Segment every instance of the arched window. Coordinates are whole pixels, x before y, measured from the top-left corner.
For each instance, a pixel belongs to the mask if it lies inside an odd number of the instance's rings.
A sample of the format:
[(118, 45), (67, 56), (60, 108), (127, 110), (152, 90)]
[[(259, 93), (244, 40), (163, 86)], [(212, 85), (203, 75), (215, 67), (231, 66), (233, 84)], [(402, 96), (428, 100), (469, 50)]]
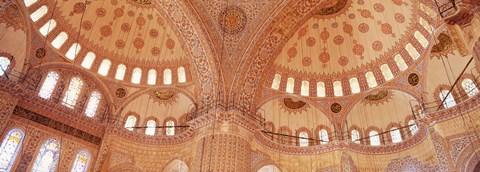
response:
[(35, 3), (36, 2), (38, 1), (36, 0), (24, 0), (25, 6), (28, 7)]
[(329, 142), (329, 138), (328, 133), (325, 129), (321, 129), (319, 132), (319, 137), (321, 141), (319, 142), (322, 144), (327, 144)]
[(360, 133), (356, 130), (352, 130), (351, 133), (351, 139), (353, 143), (360, 144)]
[(109, 71), (109, 69), (111, 65), (111, 61), (107, 59), (104, 59), (101, 63), (99, 69), (98, 68), (98, 73), (103, 76), (107, 76)]
[(281, 171), (277, 166), (273, 165), (266, 165), (268, 166), (264, 166), (258, 170), (256, 171), (259, 172), (281, 172)]
[(76, 104), (76, 102), (79, 96), (83, 86), (83, 82), (80, 78), (76, 77), (73, 77), (70, 81), (70, 83), (63, 99), (62, 104), (70, 108), (73, 108)]
[(175, 129), (174, 125), (175, 126), (174, 122), (170, 120), (171, 121), (167, 121), (166, 124), (167, 128), (166, 129), (166, 135), (169, 136), (173, 136), (175, 133)]
[(86, 172), (88, 168), (90, 158), (90, 154), (86, 151), (80, 151), (77, 155), (75, 159), (74, 164), (73, 164), (71, 172)]
[(477, 87), (473, 81), (471, 79), (467, 78), (462, 81), (462, 86), (464, 90), (470, 98), (471, 97), (472, 97), (478, 93), (479, 91)]
[(333, 84), (334, 92), (334, 96), (339, 97), (339, 96), (343, 96), (342, 83), (339, 81), (335, 81)]
[(275, 74), (272, 84), (271, 88), (277, 90), (280, 88), (281, 76), (280, 74)]
[(156, 126), (156, 122), (154, 120), (151, 120), (147, 121), (147, 127), (145, 131), (146, 136), (147, 135), (151, 135), (151, 136), (155, 135)]
[(353, 93), (359, 93), (361, 91), (360, 88), (358, 81), (359, 80), (355, 77), (354, 77), (349, 80), (351, 89), (352, 94)]
[(119, 80), (123, 80), (125, 75), (126, 70), (126, 66), (123, 64), (121, 64), (117, 66), (117, 70), (116, 72), (115, 79)]
[(0, 149), (0, 171), (10, 171), (16, 159), (16, 157), (22, 145), (25, 136), (23, 131), (19, 129), (11, 129), (7, 134), (3, 140)]
[(445, 108), (449, 108), (455, 106), (456, 104), (455, 100), (451, 92), (450, 95), (448, 90), (441, 90), (440, 93), (440, 101), (443, 101), (443, 105)]
[(133, 71), (131, 81), (134, 84), (139, 84), (141, 80), (142, 74), (142, 70), (139, 68), (134, 68)]
[(172, 84), (172, 73), (171, 69), (168, 69), (168, 68), (164, 70), (163, 75), (163, 82), (165, 85), (169, 85)]
[(57, 24), (55, 20), (53, 19), (50, 20), (42, 26), (39, 30), (40, 33), (44, 36), (48, 35), (56, 26)]
[(307, 81), (302, 81), (301, 90), (301, 95), (304, 96), (309, 96), (309, 82)]
[(326, 95), (325, 87), (325, 83), (323, 82), (318, 82), (317, 85), (317, 97), (325, 97)]
[(64, 32), (61, 32), (61, 33), (57, 35), (57, 36), (51, 43), (51, 44), (54, 48), (59, 49), (65, 42), (68, 38), (68, 34)]
[(370, 145), (375, 146), (379, 146), (380, 144), (380, 138), (377, 131), (370, 131), (369, 134), (370, 141)]
[(0, 76), (3, 76), (7, 70), (11, 62), (10, 61), (8, 58), (0, 56)]
[(393, 128), (390, 130), (390, 134), (392, 141), (392, 143), (398, 143), (402, 141), (402, 138), (400, 130), (397, 128)]
[(32, 172), (54, 172), (57, 166), (58, 161), (61, 148), (60, 142), (58, 140), (54, 139), (47, 139), (43, 144), (40, 149), (38, 153), (34, 164), (32, 168)]
[(186, 81), (186, 76), (185, 69), (184, 67), (180, 67), (177, 69), (178, 81), (180, 83), (185, 83)]
[(387, 64), (382, 64), (380, 68), (383, 76), (384, 76), (385, 80), (388, 80), (386, 81), (393, 79), (393, 75), (390, 68)]
[(36, 22), (37, 21), (45, 15), (48, 11), (48, 10), (47, 6), (43, 6), (41, 7), (32, 13), (30, 16), (33, 22)]
[(90, 69), (96, 57), (96, 55), (92, 52), (88, 52), (83, 60), (81, 64), (81, 66), (87, 69)]
[(95, 91), (91, 93), (85, 112), (85, 115), (88, 117), (94, 117), (96, 113), (100, 100), (101, 96), (99, 92), (97, 91)]
[(415, 121), (414, 120), (410, 120), (408, 123), (410, 132), (411, 132), (413, 136), (415, 134), (418, 132), (418, 127)]
[(397, 54), (398, 55), (395, 55), (394, 59), (397, 65), (401, 71), (403, 71), (407, 69), (408, 67), (408, 66), (405, 62), (401, 55)]
[(77, 43), (73, 43), (71, 47), (68, 50), (65, 55), (68, 59), (73, 60), (74, 60), (80, 51), (81, 49), (81, 45)]
[(419, 42), (422, 46), (424, 48), (426, 48), (428, 46), (429, 42), (424, 36), (424, 35), (419, 32), (420, 31), (415, 31), (414, 36)]
[(155, 85), (156, 84), (157, 74), (156, 70), (154, 69), (150, 69), (148, 73), (148, 77), (147, 84), (151, 85)]
[(49, 99), (51, 96), (53, 92), (57, 82), (59, 78), (59, 77), (58, 73), (52, 71), (48, 73), (46, 79), (45, 79), (39, 92), (39, 97), (46, 99)]
[(133, 131), (134, 128), (133, 128), (136, 124), (137, 118), (133, 115), (129, 115), (131, 116), (128, 116), (124, 127), (128, 130)]
[(294, 78), (290, 77), (287, 79), (286, 92), (289, 93), (293, 93), (294, 91), (294, 86), (295, 82)]
[(299, 146), (303, 147), (307, 147), (309, 144), (309, 139), (308, 139), (309, 137), (307, 132), (300, 132), (299, 135), (300, 139), (299, 137)]
[(413, 45), (410, 43), (408, 43), (405, 48), (410, 56), (411, 56), (413, 60), (417, 60), (420, 56), (420, 55)]
[(370, 71), (365, 74), (365, 75), (367, 82), (367, 86), (368, 84), (369, 88), (373, 88), (377, 86), (377, 82), (375, 77), (373, 73), (373, 72)]
[(429, 22), (424, 19), (425, 18), (420, 17), (419, 19), (419, 23), (431, 34), (432, 33), (434, 28), (431, 26)]

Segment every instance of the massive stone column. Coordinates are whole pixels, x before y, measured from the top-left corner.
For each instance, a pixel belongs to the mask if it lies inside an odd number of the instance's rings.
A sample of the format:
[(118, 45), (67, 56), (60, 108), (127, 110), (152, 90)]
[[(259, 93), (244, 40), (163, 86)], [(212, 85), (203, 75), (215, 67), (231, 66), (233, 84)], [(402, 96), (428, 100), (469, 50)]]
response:
[(2, 91), (0, 91), (0, 133), (3, 133), (5, 129), (7, 123), (14, 110), (16, 105), (17, 105), (18, 99), (14, 97), (10, 94), (6, 92)]
[(251, 151), (250, 142), (253, 137), (253, 135), (244, 128), (233, 122), (216, 122), (200, 128), (195, 142), (195, 161), (193, 170), (205, 172), (214, 171), (251, 171)]

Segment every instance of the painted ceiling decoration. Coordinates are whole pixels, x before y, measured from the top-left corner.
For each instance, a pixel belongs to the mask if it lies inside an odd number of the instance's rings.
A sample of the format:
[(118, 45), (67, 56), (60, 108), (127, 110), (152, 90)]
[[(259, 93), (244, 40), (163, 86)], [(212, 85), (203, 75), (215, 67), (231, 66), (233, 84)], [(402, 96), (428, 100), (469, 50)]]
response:
[(431, 52), (434, 53), (440, 53), (445, 51), (449, 49), (453, 46), (453, 41), (451, 37), (446, 33), (440, 33), (437, 38), (436, 44), (434, 45), (433, 46)]
[(307, 103), (303, 101), (299, 100), (295, 100), (291, 98), (284, 98), (283, 101), (285, 105), (286, 106), (291, 109), (299, 109), (305, 106)]
[(307, 103), (303, 101), (295, 99), (296, 98), (282, 98), (284, 99), (279, 99), (279, 104), (281, 109), (285, 112), (292, 115), (298, 114), (302, 114), (304, 112), (308, 111), (308, 110), (310, 107), (311, 106)]
[(175, 92), (171, 91), (154, 91), (153, 94), (155, 97), (161, 100), (167, 100), (175, 96)]
[(380, 91), (375, 91), (367, 95), (362, 101), (363, 104), (378, 105), (388, 101), (391, 100), (394, 95), (392, 91), (390, 90), (378, 90)]
[(169, 90), (156, 90), (158, 91), (153, 91), (150, 95), (151, 99), (156, 102), (160, 104), (167, 105), (173, 105), (179, 102), (177, 102), (179, 98), (178, 94), (173, 91)]
[(230, 34), (233, 34), (241, 32), (245, 27), (247, 22), (247, 17), (244, 11), (240, 8), (236, 6), (228, 6), (223, 10), (219, 16), (218, 22), (222, 29), (224, 31)]

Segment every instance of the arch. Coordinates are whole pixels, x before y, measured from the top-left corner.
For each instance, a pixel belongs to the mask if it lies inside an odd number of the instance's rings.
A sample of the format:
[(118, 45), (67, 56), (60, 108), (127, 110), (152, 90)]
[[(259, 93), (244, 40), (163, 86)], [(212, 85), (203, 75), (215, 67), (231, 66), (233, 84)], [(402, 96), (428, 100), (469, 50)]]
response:
[(185, 83), (186, 81), (186, 72), (184, 67), (183, 66), (179, 66), (181, 67), (177, 68), (178, 82), (181, 83)]
[(65, 94), (62, 101), (62, 104), (70, 108), (74, 108), (76, 106), (77, 100), (79, 97), (81, 93), (83, 88), (82, 88), (84, 83), (83, 80), (78, 77), (74, 77), (70, 79), (69, 85)]
[(81, 64), (81, 66), (87, 69), (90, 69), (96, 57), (95, 53), (91, 52), (88, 52), (85, 56)]
[(375, 146), (379, 146), (381, 144), (380, 140), (380, 136), (378, 131), (374, 130), (373, 130), (369, 132), (369, 139), (370, 145)]
[(51, 19), (40, 28), (39, 31), (43, 36), (47, 36), (56, 26), (57, 24), (55, 20), (53, 19)]
[(339, 97), (344, 95), (343, 90), (342, 83), (340, 81), (336, 81), (334, 82), (333, 83), (334, 95), (335, 97)]
[(286, 92), (289, 93), (293, 93), (294, 91), (295, 79), (291, 77), (290, 76), (287, 80), (286, 87)]
[(38, 96), (44, 99), (49, 99), (54, 91), (56, 86), (59, 79), (59, 74), (55, 71), (49, 71), (47, 75), (43, 82), (43, 83), (38, 94)]
[(165, 131), (167, 133), (164, 133), (168, 136), (172, 136), (175, 135), (175, 121), (173, 120), (169, 120), (165, 122), (165, 126), (167, 127)]
[(127, 67), (123, 64), (119, 64), (117, 67), (116, 73), (115, 75), (115, 79), (119, 80), (123, 80), (126, 72)]
[(51, 43), (52, 46), (57, 49), (61, 48), (64, 44), (68, 38), (68, 34), (66, 32), (62, 32), (58, 34)]
[(309, 96), (309, 82), (307, 81), (302, 81), (301, 90), (301, 95), (304, 96)]
[(414, 46), (410, 43), (408, 43), (405, 47), (405, 48), (410, 56), (413, 60), (417, 60), (420, 56), (420, 54)]
[(65, 55), (68, 59), (73, 60), (74, 60), (79, 53), (81, 49), (81, 45), (77, 43), (73, 43), (69, 49), (67, 51)]
[(353, 78), (350, 78), (349, 82), (350, 84), (351, 92), (355, 94), (355, 93), (359, 93), (361, 91), (359, 83), (357, 78), (355, 77), (351, 77)]
[(34, 23), (36, 22), (45, 15), (48, 11), (48, 10), (47, 6), (43, 5), (45, 6), (42, 6), (32, 13), (31, 13), (30, 17), (31, 19)]
[(359, 144), (361, 143), (360, 138), (361, 138), (360, 133), (357, 129), (352, 129), (350, 133), (351, 141), (354, 143)]
[(147, 128), (145, 130), (145, 134), (147, 135), (151, 135), (151, 136), (155, 135), (156, 125), (157, 125), (155, 120), (151, 119), (147, 121), (146, 126)]
[(385, 80), (388, 80), (386, 81), (393, 79), (394, 77), (390, 68), (387, 64), (382, 64), (380, 68), (383, 76), (384, 76)]
[(449, 93), (449, 90), (443, 89), (445, 90), (441, 90), (439, 94), (440, 102), (444, 101), (443, 102), (444, 109), (445, 108), (450, 108), (456, 105), (456, 102), (454, 96), (453, 98), (453, 93)]
[(124, 128), (128, 130), (133, 131), (134, 129), (133, 127), (138, 123), (139, 119), (138, 120), (138, 115), (131, 114), (126, 117), (125, 122)]
[(37, 0), (24, 0), (24, 3), (26, 7), (28, 7), (37, 2)]
[(14, 128), (9, 131), (4, 137), (0, 147), (0, 171), (10, 171), (17, 157), (18, 153), (22, 146), (23, 141), (25, 137), (25, 134), (23, 130)]
[(0, 56), (0, 76), (2, 76), (6, 73), (8, 72), (11, 62), (9, 58), (2, 56)]
[(402, 135), (400, 130), (396, 127), (394, 127), (390, 129), (390, 135), (392, 143), (397, 143), (402, 142), (403, 138), (402, 140)]
[(317, 82), (317, 97), (325, 97), (326, 95), (325, 83), (323, 82)]
[(373, 88), (377, 86), (378, 85), (375, 77), (373, 73), (373, 72), (370, 71), (365, 74), (366, 81), (367, 79), (367, 84), (369, 88)]
[(171, 85), (172, 83), (172, 73), (171, 69), (168, 68), (164, 70), (163, 73), (163, 81), (164, 85)]
[(277, 90), (280, 88), (281, 79), (281, 75), (280, 74), (276, 74), (275, 73), (274, 78), (272, 82), (271, 88)]
[(94, 117), (96, 113), (98, 107), (101, 99), (101, 94), (97, 91), (93, 91), (90, 95), (85, 111), (85, 115), (88, 117)]
[(323, 129), (321, 129), (318, 134), (319, 134), (319, 137), (321, 141), (319, 142), (322, 144), (327, 144), (329, 141), (329, 135), (327, 130)]
[(478, 88), (475, 83), (474, 83), (472, 79), (468, 78), (464, 78), (466, 79), (463, 79), (461, 85), (466, 94), (470, 97), (476, 96), (475, 95), (479, 92)]
[(398, 55), (395, 55), (394, 60), (401, 71), (405, 71), (408, 67), (408, 66), (401, 55), (400, 54), (396, 54)]
[(167, 164), (167, 166), (161, 171), (166, 172), (188, 172), (189, 170), (189, 169), (188, 165), (184, 162), (178, 159), (175, 159), (171, 161)]
[(304, 130), (307, 130), (305, 129), (300, 129), (299, 133), (298, 134), (298, 145), (301, 147), (305, 147), (309, 146), (309, 138), (310, 140), (309, 132)]

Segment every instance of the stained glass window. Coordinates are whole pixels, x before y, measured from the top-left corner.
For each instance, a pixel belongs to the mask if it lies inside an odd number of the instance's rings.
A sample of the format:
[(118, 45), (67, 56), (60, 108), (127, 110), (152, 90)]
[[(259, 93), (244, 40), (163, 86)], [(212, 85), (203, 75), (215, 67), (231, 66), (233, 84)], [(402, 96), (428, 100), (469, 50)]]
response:
[(471, 79), (467, 78), (462, 81), (462, 86), (464, 90), (470, 98), (471, 97), (472, 97), (478, 93), (479, 91), (477, 87), (473, 81)]
[(43, 36), (45, 36), (51, 32), (56, 26), (57, 24), (55, 20), (53, 19), (51, 19), (40, 28), (39, 31)]
[(302, 81), (301, 90), (301, 95), (304, 96), (309, 96), (309, 82), (307, 81)]
[(329, 142), (329, 138), (328, 133), (325, 129), (321, 129), (319, 132), (319, 137), (321, 141), (320, 143), (323, 144), (327, 144)]
[(410, 120), (408, 123), (410, 131), (412, 134), (413, 135), (417, 133), (418, 131), (418, 127), (415, 121), (414, 120)]
[(185, 68), (183, 67), (179, 67), (177, 70), (178, 78), (178, 82), (181, 83), (185, 83), (186, 81), (186, 75)]
[(3, 76), (7, 70), (10, 64), (11, 63), (9, 59), (5, 57), (1, 57), (0, 55), (0, 76)]
[(73, 164), (71, 172), (86, 172), (88, 168), (90, 158), (90, 154), (86, 151), (80, 151), (77, 155), (75, 159), (74, 164)]
[(43, 144), (38, 153), (34, 164), (32, 170), (32, 172), (54, 172), (58, 163), (60, 151), (61, 149), (60, 143), (58, 140), (54, 139), (47, 139)]
[(99, 74), (103, 76), (107, 76), (111, 65), (111, 61), (107, 59), (104, 59), (101, 63), (99, 68), (98, 70), (98, 74)]
[(77, 43), (73, 43), (71, 47), (68, 50), (65, 55), (68, 59), (73, 60), (74, 60), (80, 51), (81, 49), (81, 45)]
[(115, 77), (115, 79), (119, 80), (123, 80), (125, 75), (126, 70), (126, 66), (122, 64), (118, 65)]
[(264, 166), (258, 170), (256, 171), (259, 172), (281, 172), (281, 171), (277, 166), (273, 165), (266, 165), (268, 166)]
[(290, 77), (287, 79), (286, 92), (291, 93), (295, 92), (294, 91), (295, 79), (291, 77)]
[(94, 117), (96, 113), (101, 97), (100, 93), (97, 91), (95, 91), (91, 93), (89, 100), (87, 104), (87, 106), (85, 110), (85, 115), (89, 117)]
[(77, 100), (79, 96), (83, 86), (83, 82), (80, 78), (76, 77), (73, 77), (70, 81), (70, 83), (64, 97), (63, 96), (62, 104), (70, 108), (73, 108), (76, 104)]
[(22, 144), (24, 137), (24, 133), (22, 130), (18, 129), (11, 129), (3, 140), (0, 149), (0, 171), (10, 171), (12, 167), (18, 153), (22, 145)]
[(358, 81), (358, 79), (354, 77), (349, 80), (351, 89), (352, 94), (353, 93), (359, 93), (360, 91), (360, 87)]
[(134, 68), (133, 71), (132, 75), (131, 82), (135, 84), (139, 84), (141, 80), (142, 74), (142, 70), (139, 68)]
[(351, 133), (351, 139), (353, 143), (360, 144), (360, 135), (358, 131), (356, 130), (352, 130)]
[(45, 79), (39, 92), (39, 97), (46, 99), (49, 99), (51, 96), (54, 90), (56, 84), (59, 78), (59, 77), (58, 73), (52, 71), (48, 73), (46, 79)]
[(175, 125), (173, 121), (169, 120), (171, 121), (167, 121), (166, 124), (167, 128), (166, 129), (166, 135), (169, 136), (173, 136), (175, 134), (175, 130), (174, 125)]
[(42, 17), (48, 12), (48, 8), (45, 6), (43, 6), (41, 7), (32, 13), (30, 16), (33, 22), (36, 22), (37, 21)]
[(148, 78), (147, 83), (150, 85), (155, 85), (156, 83), (157, 75), (157, 71), (154, 69), (150, 69), (148, 73)]
[(148, 121), (147, 122), (147, 127), (145, 131), (145, 134), (148, 135), (153, 135), (151, 136), (155, 135), (156, 123), (154, 120), (150, 120)]
[(172, 84), (172, 73), (171, 69), (165, 69), (163, 73), (163, 82), (165, 85), (169, 85)]
[(51, 43), (51, 45), (57, 49), (58, 49), (65, 43), (68, 38), (68, 34), (64, 32), (61, 32), (61, 33), (57, 35), (57, 36)]
[(274, 79), (272, 83), (272, 84), (271, 88), (277, 90), (279, 89), (281, 80), (281, 75), (279, 74), (275, 74)]
[(299, 135), (300, 139), (299, 137), (299, 146), (304, 147), (308, 146), (309, 144), (308, 133), (306, 132), (300, 132)]
[(380, 144), (380, 138), (377, 131), (370, 131), (369, 135), (370, 139), (370, 145), (375, 146), (381, 145)]
[(448, 90), (442, 90), (440, 93), (440, 101), (443, 101), (443, 105), (445, 108), (449, 108), (455, 106), (456, 104), (455, 100), (451, 92), (450, 95)]
[(133, 131), (134, 128), (133, 127), (135, 126), (137, 119), (135, 116), (131, 115), (129, 116), (128, 116), (124, 127), (128, 130)]
[(390, 135), (393, 143), (398, 143), (402, 141), (402, 138), (400, 130), (397, 128), (392, 128), (390, 131)]

